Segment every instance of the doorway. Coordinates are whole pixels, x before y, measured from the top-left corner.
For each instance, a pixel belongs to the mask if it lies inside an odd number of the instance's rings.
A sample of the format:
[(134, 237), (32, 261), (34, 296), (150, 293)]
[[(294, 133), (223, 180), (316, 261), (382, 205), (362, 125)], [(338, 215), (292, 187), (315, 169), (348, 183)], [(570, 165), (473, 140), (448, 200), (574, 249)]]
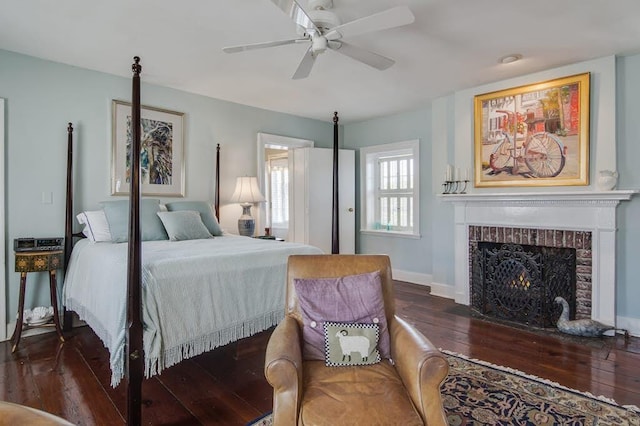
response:
[(314, 146), (314, 141), (259, 132), (257, 136), (257, 176), (260, 189), (268, 202), (259, 204), (256, 227), (262, 235), (264, 228), (272, 228), (272, 235), (286, 239), (294, 217), (290, 213), (294, 201), (293, 186), (293, 174), (289, 167), (289, 151), (294, 149)]

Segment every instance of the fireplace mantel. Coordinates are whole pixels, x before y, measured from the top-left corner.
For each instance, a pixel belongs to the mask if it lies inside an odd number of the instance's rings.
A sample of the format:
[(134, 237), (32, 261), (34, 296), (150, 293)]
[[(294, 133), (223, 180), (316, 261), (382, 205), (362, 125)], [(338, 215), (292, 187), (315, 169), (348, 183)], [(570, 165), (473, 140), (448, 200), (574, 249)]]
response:
[(611, 191), (584, 191), (505, 193), (439, 194), (438, 199), (443, 202), (449, 202), (454, 205), (455, 285), (455, 302), (469, 305), (470, 281), (469, 272), (469, 238), (468, 229), (470, 225), (589, 231), (592, 233), (592, 318), (612, 325), (616, 324), (615, 303), (616, 283), (615, 268), (616, 234), (616, 208), (620, 201), (630, 200), (639, 190), (615, 190)]
[(443, 201), (457, 203), (473, 203), (496, 202), (524, 204), (557, 203), (569, 204), (576, 203), (584, 203), (617, 202), (631, 199), (631, 197), (639, 192), (638, 190), (614, 190), (597, 192), (589, 191), (553, 192), (508, 193), (503, 192), (499, 193), (482, 193), (460, 194), (441, 194), (437, 196)]

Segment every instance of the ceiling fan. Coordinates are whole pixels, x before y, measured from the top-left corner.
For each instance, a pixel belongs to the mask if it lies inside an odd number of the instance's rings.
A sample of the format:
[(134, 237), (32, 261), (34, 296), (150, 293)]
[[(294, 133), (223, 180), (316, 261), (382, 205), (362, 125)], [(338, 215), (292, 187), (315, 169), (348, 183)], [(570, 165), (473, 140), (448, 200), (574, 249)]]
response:
[(297, 79), (306, 78), (310, 73), (317, 56), (329, 49), (335, 51), (379, 70), (384, 70), (395, 64), (394, 60), (347, 43), (342, 39), (352, 36), (402, 26), (412, 23), (415, 19), (413, 14), (407, 6), (400, 6), (342, 24), (336, 14), (329, 10), (332, 5), (332, 0), (309, 0), (309, 6), (310, 12), (306, 12), (296, 0), (270, 0), (284, 12), (297, 24), (300, 37), (292, 39), (227, 47), (222, 50), (227, 53), (235, 53), (244, 51), (298, 43), (311, 43), (292, 78)]

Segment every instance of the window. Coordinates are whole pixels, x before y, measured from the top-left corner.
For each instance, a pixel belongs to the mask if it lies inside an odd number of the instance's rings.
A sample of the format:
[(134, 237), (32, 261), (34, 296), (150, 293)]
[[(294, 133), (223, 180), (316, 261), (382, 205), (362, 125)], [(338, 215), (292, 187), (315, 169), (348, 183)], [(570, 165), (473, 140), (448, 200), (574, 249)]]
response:
[(361, 175), (361, 202), (362, 206), (361, 227), (361, 232), (370, 233), (390, 233), (415, 237), (419, 237), (419, 140), (402, 142), (368, 147), (360, 149)]
[(268, 158), (267, 175), (268, 199), (270, 203), (270, 209), (267, 209), (267, 223), (270, 223), (272, 228), (277, 229), (287, 229), (289, 224), (289, 186), (288, 159), (285, 154), (284, 156), (276, 156)]

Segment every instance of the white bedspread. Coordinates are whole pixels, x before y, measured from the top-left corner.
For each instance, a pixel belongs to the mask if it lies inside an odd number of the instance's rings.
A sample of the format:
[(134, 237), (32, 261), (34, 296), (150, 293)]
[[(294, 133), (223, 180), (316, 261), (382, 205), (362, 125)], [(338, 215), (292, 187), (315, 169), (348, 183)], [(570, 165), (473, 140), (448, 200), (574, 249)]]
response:
[[(284, 316), (285, 279), (287, 258), (291, 254), (319, 254), (321, 249), (305, 245), (232, 236), (224, 236), (206, 240), (174, 241), (149, 241), (142, 244), (142, 286), (145, 364), (145, 375), (149, 377), (182, 360), (259, 332), (277, 324)], [(82, 239), (74, 248), (64, 282), (63, 299), (66, 307), (76, 312), (95, 332), (109, 350), (112, 375), (111, 383), (115, 388), (123, 376), (125, 351), (127, 244), (93, 243)]]

